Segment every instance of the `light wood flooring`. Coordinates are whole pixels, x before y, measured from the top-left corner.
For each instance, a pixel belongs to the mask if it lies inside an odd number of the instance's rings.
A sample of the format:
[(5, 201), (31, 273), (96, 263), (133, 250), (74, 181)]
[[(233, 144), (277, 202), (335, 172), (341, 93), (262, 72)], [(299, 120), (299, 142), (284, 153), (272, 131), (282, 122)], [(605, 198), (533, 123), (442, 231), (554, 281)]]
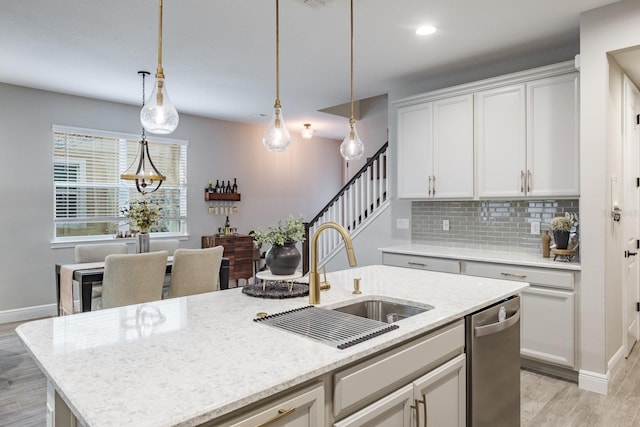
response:
[[(525, 370), (521, 371), (521, 427), (592, 427), (615, 427), (640, 426), (640, 345), (636, 345), (633, 351), (611, 382), (609, 395), (605, 396), (578, 389), (576, 384)], [(15, 329), (20, 323), (0, 324), (0, 427), (36, 427), (45, 426), (46, 384), (45, 378), (24, 348), (20, 340), (15, 333)]]

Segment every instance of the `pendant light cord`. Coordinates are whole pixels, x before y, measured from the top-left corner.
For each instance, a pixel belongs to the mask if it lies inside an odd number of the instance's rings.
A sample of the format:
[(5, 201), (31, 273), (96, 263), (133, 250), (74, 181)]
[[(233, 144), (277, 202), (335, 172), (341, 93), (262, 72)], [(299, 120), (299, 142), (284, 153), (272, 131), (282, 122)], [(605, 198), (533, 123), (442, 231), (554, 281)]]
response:
[(354, 33), (353, 26), (354, 28), (353, 11), (353, 0), (351, 0), (350, 3), (350, 44), (351, 42), (350, 51), (351, 58), (350, 63), (350, 84), (351, 88), (350, 95), (350, 106), (351, 108), (350, 123), (355, 123), (354, 114), (354, 59)]
[(163, 72), (162, 61), (162, 43), (163, 21), (163, 0), (159, 0), (159, 23), (158, 46), (158, 63), (157, 67), (156, 78), (160, 78), (164, 79), (165, 77)]
[(281, 108), (280, 100), (279, 95), (279, 71), (280, 73), (279, 60), (279, 0), (276, 0), (276, 98), (274, 108)]

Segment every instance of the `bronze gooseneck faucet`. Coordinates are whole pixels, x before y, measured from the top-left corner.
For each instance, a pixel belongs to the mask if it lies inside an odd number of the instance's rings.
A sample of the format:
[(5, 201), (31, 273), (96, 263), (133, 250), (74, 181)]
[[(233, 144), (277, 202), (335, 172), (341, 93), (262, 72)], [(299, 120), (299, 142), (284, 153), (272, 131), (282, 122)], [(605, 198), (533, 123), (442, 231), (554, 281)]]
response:
[(334, 222), (326, 222), (319, 227), (314, 234), (311, 247), (311, 267), (309, 275), (309, 304), (320, 304), (320, 289), (324, 282), (321, 282), (318, 270), (318, 240), (321, 233), (323, 231), (330, 228), (338, 231), (341, 235), (345, 244), (345, 248), (350, 266), (353, 267), (357, 265), (352, 242), (346, 229), (339, 224)]

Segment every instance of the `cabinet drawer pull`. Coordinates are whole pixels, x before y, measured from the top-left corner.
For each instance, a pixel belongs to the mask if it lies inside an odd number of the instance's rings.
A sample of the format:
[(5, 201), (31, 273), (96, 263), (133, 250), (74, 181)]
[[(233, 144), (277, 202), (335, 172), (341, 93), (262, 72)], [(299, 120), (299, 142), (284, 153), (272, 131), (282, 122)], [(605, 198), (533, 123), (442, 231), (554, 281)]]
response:
[(526, 278), (528, 276), (525, 274), (521, 274), (513, 273), (501, 272), (501, 274), (502, 276), (519, 278), (522, 279)]
[(292, 408), (287, 410), (288, 409), (279, 409), (278, 411), (278, 415), (277, 415), (271, 419), (257, 426), (258, 427), (264, 427), (272, 425), (283, 418), (295, 412), (295, 407)]
[(413, 262), (409, 261), (408, 264), (408, 265), (412, 266), (427, 267), (427, 265), (423, 263)]
[(435, 196), (436, 192), (436, 177), (434, 174), (433, 179), (433, 196)]
[(531, 193), (531, 186), (532, 178), (532, 174), (530, 170), (528, 170), (527, 181), (527, 193)]
[(524, 170), (521, 170), (521, 187), (520, 192), (524, 193), (524, 177), (525, 175)]
[(432, 192), (431, 189), (432, 185), (431, 182), (432, 178), (430, 175), (428, 178), (429, 183), (428, 186), (429, 184), (429, 189), (428, 193), (430, 196)]
[(418, 400), (416, 399), (414, 399), (415, 404), (413, 405), (411, 405), (411, 407), (415, 412), (415, 425), (416, 427), (420, 427), (419, 424), (419, 415)]

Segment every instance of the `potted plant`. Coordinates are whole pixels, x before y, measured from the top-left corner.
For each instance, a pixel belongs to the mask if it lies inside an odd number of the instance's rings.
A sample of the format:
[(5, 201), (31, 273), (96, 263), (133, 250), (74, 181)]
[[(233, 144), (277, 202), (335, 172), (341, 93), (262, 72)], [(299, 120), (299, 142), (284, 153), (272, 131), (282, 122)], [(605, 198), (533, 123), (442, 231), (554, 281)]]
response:
[(286, 222), (280, 221), (276, 224), (265, 229), (258, 229), (250, 233), (256, 246), (267, 244), (271, 246), (265, 257), (266, 264), (273, 275), (287, 275), (294, 274), (302, 256), (296, 246), (296, 242), (304, 241), (305, 230), (302, 221), (302, 217), (296, 218), (290, 215)]
[(567, 249), (569, 238), (569, 234), (572, 227), (572, 223), (570, 219), (566, 217), (554, 217), (551, 222), (551, 228), (553, 232), (556, 249)]
[(152, 200), (145, 198), (138, 198), (130, 201), (129, 206), (120, 209), (124, 217), (129, 218), (129, 223), (138, 229), (136, 251), (139, 253), (149, 251), (149, 229), (155, 224), (157, 220), (161, 218), (161, 208)]

